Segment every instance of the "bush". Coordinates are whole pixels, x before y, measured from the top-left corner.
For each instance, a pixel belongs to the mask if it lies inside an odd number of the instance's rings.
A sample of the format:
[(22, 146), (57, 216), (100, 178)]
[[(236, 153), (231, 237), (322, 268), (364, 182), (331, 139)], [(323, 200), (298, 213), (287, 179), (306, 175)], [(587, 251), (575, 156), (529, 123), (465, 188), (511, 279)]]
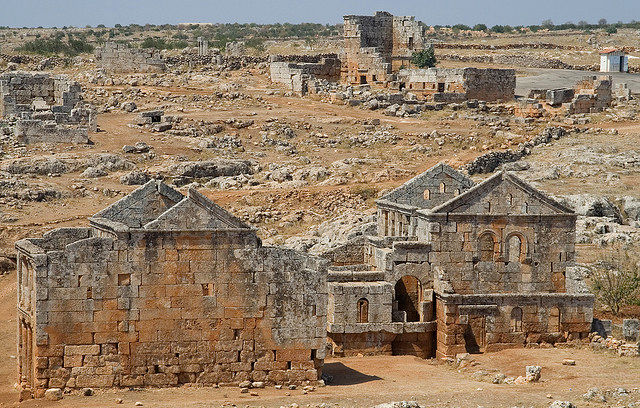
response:
[(164, 39), (160, 38), (154, 38), (148, 37), (141, 43), (140, 48), (153, 48), (161, 50), (164, 49), (183, 49), (187, 47), (188, 43), (183, 40), (177, 41), (173, 41), (169, 42)]
[(32, 41), (27, 42), (22, 46), (17, 48), (18, 51), (43, 55), (47, 55), (64, 54), (68, 56), (75, 56), (84, 53), (89, 53), (93, 52), (94, 48), (92, 45), (82, 40), (75, 40), (70, 35), (65, 43), (61, 38), (47, 39), (38, 38)]
[(637, 304), (640, 299), (640, 259), (636, 252), (623, 248), (618, 248), (599, 259), (591, 268), (590, 280), (592, 290), (599, 302), (610, 309), (613, 313), (617, 315), (622, 307), (631, 304)]
[(415, 65), (420, 68), (426, 68), (435, 67), (437, 61), (436, 60), (434, 48), (431, 46), (423, 50), (414, 52), (410, 61)]
[(618, 32), (618, 29), (614, 26), (608, 26), (605, 31), (610, 34), (614, 34)]

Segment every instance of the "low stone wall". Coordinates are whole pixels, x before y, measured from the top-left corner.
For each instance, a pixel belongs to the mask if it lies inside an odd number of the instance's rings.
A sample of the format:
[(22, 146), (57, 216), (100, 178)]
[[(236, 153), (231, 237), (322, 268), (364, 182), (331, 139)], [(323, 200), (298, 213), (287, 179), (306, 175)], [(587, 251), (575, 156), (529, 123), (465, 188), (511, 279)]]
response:
[(14, 128), (14, 134), (18, 142), (22, 144), (41, 143), (62, 143), (85, 144), (89, 142), (87, 127), (77, 127), (58, 124), (54, 121), (47, 121), (26, 119), (24, 120), (18, 120)]
[(165, 63), (162, 58), (159, 51), (150, 49), (141, 49), (131, 48), (126, 45), (112, 42), (108, 42), (103, 46), (96, 48), (95, 53), (99, 66), (108, 71), (117, 72), (131, 72), (164, 71), (166, 68)]
[(0, 117), (19, 116), (24, 112), (30, 112), (33, 108), (32, 104), (37, 101), (49, 107), (54, 107), (59, 112), (69, 113), (81, 99), (81, 86), (76, 82), (63, 75), (54, 75), (44, 72), (29, 72), (17, 71), (0, 74)]

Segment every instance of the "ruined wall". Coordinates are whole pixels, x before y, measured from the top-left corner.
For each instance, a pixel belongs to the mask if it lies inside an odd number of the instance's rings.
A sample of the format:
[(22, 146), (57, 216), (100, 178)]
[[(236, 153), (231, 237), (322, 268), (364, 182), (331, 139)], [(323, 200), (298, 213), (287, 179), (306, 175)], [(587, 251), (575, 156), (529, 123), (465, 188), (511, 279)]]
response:
[(124, 44), (108, 42), (103, 46), (96, 48), (95, 53), (99, 66), (106, 70), (114, 72), (145, 72), (150, 71), (155, 72), (160, 71), (164, 71), (166, 67), (159, 51), (151, 49), (143, 49), (131, 48)]
[(405, 69), (398, 72), (399, 87), (407, 90), (424, 99), (442, 102), (457, 102), (468, 99), (475, 99), (487, 101), (503, 100), (508, 101), (514, 98), (516, 85), (515, 70), (501, 69), (488, 69), (466, 68), (456, 69), (434, 68), (426, 69)]
[(470, 352), (488, 352), (530, 344), (555, 343), (588, 338), (593, 318), (593, 295), (589, 294), (576, 295), (550, 294), (491, 294), (489, 295), (438, 295), (436, 299), (436, 313), (438, 329), (437, 338), (437, 357), (454, 357), (457, 353)]
[(305, 95), (309, 92), (308, 82), (316, 79), (327, 80), (333, 82), (338, 81), (340, 76), (340, 61), (336, 58), (324, 58), (316, 63), (297, 63), (281, 61), (274, 61), (270, 63), (270, 77), (272, 82), (284, 84), (289, 90), (300, 95)]
[[(206, 385), (232, 383), (249, 380), (279, 383), (318, 380), (321, 371), (326, 341), (326, 268), (323, 261), (294, 251), (259, 246), (252, 231), (174, 232), (132, 232), (129, 240), (115, 239), (102, 231), (97, 238), (87, 229), (72, 229), (65, 233), (55, 232), (39, 240), (25, 240), (18, 243), (21, 283), (19, 304), (24, 304), (25, 293), (34, 293), (29, 301), (32, 306), (20, 308), (21, 339), (21, 372), (38, 397), (49, 387), (105, 387), (172, 386), (189, 383)], [(30, 337), (34, 349), (27, 351)]]
[(363, 16), (349, 15), (344, 17), (345, 56), (342, 68), (342, 81), (350, 84), (377, 83), (384, 84), (391, 79), (392, 72), (407, 64), (414, 50), (424, 49), (424, 29), (413, 17), (395, 17), (386, 12), (376, 12), (375, 16)]
[(70, 113), (77, 103), (81, 101), (81, 86), (64, 75), (53, 75), (46, 73), (17, 71), (5, 73), (0, 76), (0, 117), (19, 116), (24, 112), (32, 112), (34, 100), (46, 107), (53, 108), (54, 112), (65, 113)]
[(84, 144), (89, 143), (88, 131), (88, 127), (77, 127), (57, 124), (55, 121), (47, 121), (27, 119), (23, 120), (18, 120), (14, 128), (14, 134), (18, 142), (22, 144), (41, 143), (61, 143)]

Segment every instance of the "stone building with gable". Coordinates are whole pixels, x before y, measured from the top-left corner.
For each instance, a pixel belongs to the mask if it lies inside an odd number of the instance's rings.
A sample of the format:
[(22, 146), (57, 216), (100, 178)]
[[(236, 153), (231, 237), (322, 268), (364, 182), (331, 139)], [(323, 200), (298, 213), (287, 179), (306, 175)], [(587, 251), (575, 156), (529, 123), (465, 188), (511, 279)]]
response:
[(332, 262), (328, 275), (328, 337), (335, 355), (348, 355), (360, 353), (413, 354), (423, 357), (450, 357), (461, 352), (480, 352), (544, 342), (552, 343), (585, 338), (590, 333), (594, 299), (575, 277), (575, 228), (576, 214), (511, 174), (500, 171), (478, 185), (447, 165), (439, 164), (378, 200), (378, 235), (352, 242), (328, 255)]
[(18, 259), (18, 364), (23, 397), (41, 397), (47, 388), (174, 386), (185, 384), (236, 384), (246, 380), (270, 383), (300, 383), (319, 379), (324, 359), (326, 339), (326, 260), (295, 251), (262, 246), (254, 230), (193, 189), (185, 196), (159, 181), (153, 180), (90, 218), (90, 227), (55, 229), (36, 239), (25, 239), (16, 243)]

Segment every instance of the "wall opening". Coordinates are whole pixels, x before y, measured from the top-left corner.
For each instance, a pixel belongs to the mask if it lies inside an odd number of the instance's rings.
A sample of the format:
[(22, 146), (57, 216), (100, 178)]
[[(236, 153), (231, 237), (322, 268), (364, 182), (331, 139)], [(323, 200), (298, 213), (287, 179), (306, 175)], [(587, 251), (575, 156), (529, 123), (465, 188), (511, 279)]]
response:
[(514, 307), (511, 312), (511, 331), (514, 332), (522, 332), (522, 323), (523, 313), (522, 309), (518, 307)]
[(369, 321), (369, 309), (368, 300), (364, 298), (358, 300), (357, 304), (358, 314), (358, 323), (368, 323)]
[(479, 239), (479, 243), (480, 261), (494, 261), (495, 248), (496, 244), (493, 234), (489, 233), (483, 233)]
[(555, 306), (550, 309), (549, 318), (548, 328), (548, 332), (555, 333), (556, 333), (560, 332), (560, 328), (561, 314), (560, 309), (556, 306)]
[(441, 182), (439, 188), (439, 192), (441, 193), (445, 193), (446, 191), (446, 186), (444, 182)]
[(521, 238), (516, 235), (514, 235), (509, 238), (508, 243), (508, 262), (521, 262), (522, 258), (523, 246)]
[(360, 84), (367, 84), (367, 80), (366, 75), (361, 75), (359, 80)]
[(445, 91), (445, 83), (438, 83), (437, 86), (437, 92), (441, 93)]
[(429, 189), (425, 189), (424, 193), (423, 194), (423, 198), (426, 200), (430, 200), (430, 191)]
[(398, 280), (395, 286), (395, 299), (397, 302), (397, 310), (400, 311), (405, 312), (407, 322), (415, 322), (420, 321), (419, 305), (422, 300), (421, 297), (421, 284), (418, 279), (409, 275), (407, 275)]

